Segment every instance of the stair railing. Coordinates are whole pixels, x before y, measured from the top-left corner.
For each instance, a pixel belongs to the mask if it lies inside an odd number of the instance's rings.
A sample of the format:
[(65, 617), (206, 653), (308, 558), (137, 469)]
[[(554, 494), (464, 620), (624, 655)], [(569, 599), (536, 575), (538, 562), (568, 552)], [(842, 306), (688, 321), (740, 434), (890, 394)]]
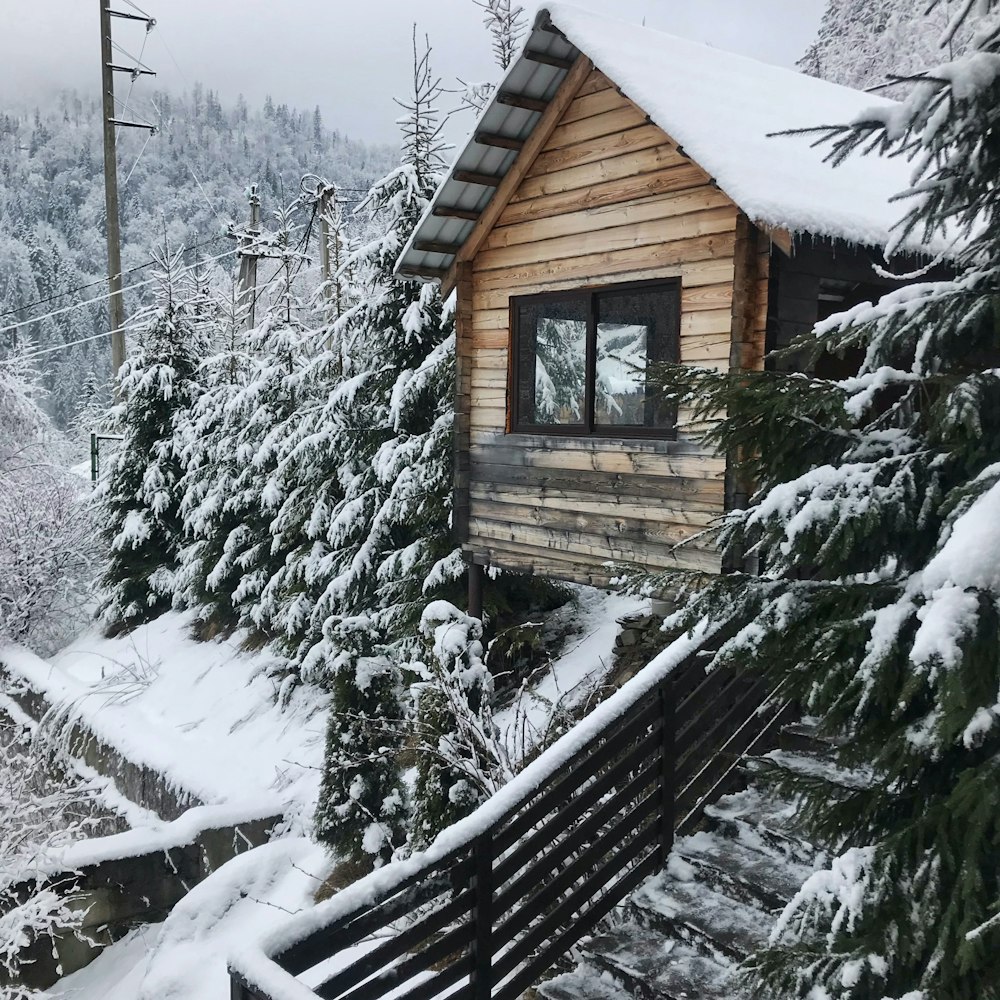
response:
[(755, 747), (784, 719), (789, 706), (769, 695), (766, 682), (723, 669), (704, 670), (716, 647), (733, 632), (703, 627), (675, 642), (470, 816), (444, 831), (427, 850), (383, 867), (291, 920), (259, 948), (235, 955), (231, 963), (232, 1000), (488, 1000), (514, 1000), (558, 962), (648, 876), (664, 865), (676, 830), (690, 829), (742, 756)]

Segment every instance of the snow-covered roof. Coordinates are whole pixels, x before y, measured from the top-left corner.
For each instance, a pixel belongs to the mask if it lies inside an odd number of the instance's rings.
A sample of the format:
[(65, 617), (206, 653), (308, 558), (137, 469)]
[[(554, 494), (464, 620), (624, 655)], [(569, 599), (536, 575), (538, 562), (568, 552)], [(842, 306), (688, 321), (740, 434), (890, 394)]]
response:
[[(550, 100), (567, 74), (569, 62), (582, 52), (713, 178), (720, 188), (756, 223), (797, 233), (840, 239), (859, 245), (885, 246), (904, 205), (889, 200), (909, 187), (910, 171), (905, 159), (855, 155), (836, 167), (823, 160), (829, 149), (813, 146), (809, 137), (773, 134), (785, 130), (849, 123), (871, 108), (893, 106), (892, 101), (661, 32), (597, 14), (560, 2), (541, 7), (525, 46), (496, 91), (399, 260), (397, 271), (431, 277), (450, 266), (456, 255), (442, 250), (465, 243), (475, 221), (437, 214), (439, 207), (462, 208), (474, 215), (486, 208), (496, 188), (469, 181), (469, 174), (505, 175), (518, 153), (476, 141), (484, 133), (525, 140), (542, 114), (503, 103), (510, 92)], [(915, 238), (904, 249), (928, 252)]]

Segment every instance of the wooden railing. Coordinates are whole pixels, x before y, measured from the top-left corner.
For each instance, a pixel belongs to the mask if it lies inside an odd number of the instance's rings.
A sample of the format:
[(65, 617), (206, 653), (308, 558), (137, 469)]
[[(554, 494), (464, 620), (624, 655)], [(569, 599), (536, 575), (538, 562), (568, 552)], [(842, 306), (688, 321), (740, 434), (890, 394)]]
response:
[[(666, 656), (653, 685), (641, 673), (582, 723), (537, 760), (523, 773), (515, 796), (501, 794), (443, 835), (426, 854), (376, 872), (326, 903), (330, 913), (314, 915), (302, 925), (309, 933), (284, 935), (266, 959), (235, 961), (231, 968), (233, 1000), (282, 1000), (288, 994), (279, 984), (293, 985), (294, 994), (337, 1000), (515, 1000), (643, 881), (665, 863), (675, 832), (693, 828), (706, 804), (719, 795), (743, 754), (759, 746), (788, 714), (788, 706), (769, 692), (766, 681), (718, 669), (705, 673), (710, 650), (691, 641), (672, 661)], [(297, 977), (311, 972), (313, 995)]]

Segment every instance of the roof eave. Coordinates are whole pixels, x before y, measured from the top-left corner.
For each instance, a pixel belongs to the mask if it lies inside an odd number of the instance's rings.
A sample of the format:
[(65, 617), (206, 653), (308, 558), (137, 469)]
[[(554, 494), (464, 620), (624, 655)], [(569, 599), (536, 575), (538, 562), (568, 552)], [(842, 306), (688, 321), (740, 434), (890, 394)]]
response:
[(439, 281), (445, 286), (459, 256), (511, 167), (580, 53), (552, 23), (547, 9), (541, 8), (519, 54), (496, 89), (399, 256), (393, 274), (401, 280)]

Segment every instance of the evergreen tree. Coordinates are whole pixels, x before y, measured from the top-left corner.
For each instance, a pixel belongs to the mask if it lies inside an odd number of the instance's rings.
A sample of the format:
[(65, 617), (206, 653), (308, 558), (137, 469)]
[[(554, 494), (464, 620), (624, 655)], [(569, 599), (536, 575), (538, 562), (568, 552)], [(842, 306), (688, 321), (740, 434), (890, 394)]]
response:
[(929, 12), (927, 0), (829, 0), (817, 36), (797, 65), (807, 74), (857, 89), (883, 87), (891, 75), (907, 77), (929, 66), (953, 57), (966, 50), (972, 31), (966, 26), (953, 35), (947, 32), (949, 25), (964, 4), (964, 0), (941, 0)]
[(524, 7), (509, 0), (472, 0), (483, 12), (483, 23), (492, 37), (494, 59), (501, 70), (506, 71), (512, 62), (519, 42), (526, 29)]
[[(333, 671), (334, 705), (327, 742), (326, 777), (317, 816), (319, 835), (340, 843), (336, 818), (353, 808), (350, 790), (359, 779), (372, 799), (367, 811), (378, 816), (374, 803), (400, 800), (400, 776), (388, 740), (382, 770), (371, 769), (344, 740), (340, 720), (364, 718), (372, 732), (393, 732), (402, 714), (392, 684), (370, 685), (372, 653), (399, 667), (419, 645), (418, 624), (427, 591), (440, 588), (459, 577), (463, 568), (449, 536), (454, 330), (435, 286), (393, 279), (393, 265), (429, 201), (442, 167), (439, 119), (434, 104), (441, 90), (430, 69), (429, 48), (419, 54), (414, 36), (414, 92), (404, 106), (402, 165), (374, 186), (363, 206), (380, 234), (359, 252), (354, 263), (365, 282), (358, 302), (336, 323), (334, 336), (343, 343), (347, 369), (321, 412), (320, 424), (337, 428), (337, 438), (326, 438), (336, 451), (336, 481), (323, 491), (310, 530), (319, 547), (304, 573), (316, 594), (301, 658), (309, 670)], [(366, 645), (342, 647), (344, 633), (357, 619), (365, 622)]]
[[(505, 72), (512, 63), (521, 39), (526, 31), (524, 7), (509, 0), (472, 0), (482, 12), (483, 25), (490, 35), (494, 60), (500, 69)], [(463, 88), (462, 93), (463, 106), (479, 113), (485, 109), (495, 88), (492, 82), (468, 83), (458, 79)]]
[(160, 304), (141, 317), (137, 330), (138, 350), (124, 361), (117, 382), (119, 402), (110, 413), (110, 426), (124, 438), (94, 497), (108, 555), (102, 578), (101, 617), (111, 629), (127, 628), (152, 619), (170, 607), (175, 586), (174, 577), (182, 534), (180, 481), (183, 473), (178, 436), (180, 425), (198, 395), (197, 369), (204, 350), (203, 332), (194, 318), (195, 305), (178, 279), (179, 258), (164, 257)]
[(235, 398), (248, 384), (253, 360), (244, 342), (245, 307), (234, 286), (221, 324), (225, 339), (203, 363), (199, 374), (203, 391), (184, 422), (180, 436), (185, 473), (180, 484), (185, 543), (181, 551), (174, 598), (176, 606), (193, 609), (208, 632), (230, 630), (239, 623), (239, 608), (234, 600), (235, 582), (224, 578), (226, 545), (243, 524), (242, 512), (226, 505), (236, 494), (235, 484), (241, 470), (233, 451), (231, 414)]
[(857, 376), (833, 382), (801, 374), (665, 369), (665, 384), (706, 418), (724, 412), (709, 437), (722, 451), (743, 456), (741, 473), (758, 487), (747, 508), (726, 515), (721, 539), (734, 556), (759, 558), (760, 575), (738, 573), (718, 578), (693, 598), (687, 617), (747, 623), (715, 660), (764, 672), (828, 731), (847, 735), (839, 762), (871, 770), (871, 785), (832, 792), (829, 783), (791, 781), (810, 827), (830, 840), (840, 854), (806, 884), (781, 917), (769, 947), (750, 963), (761, 996), (841, 1000), (1000, 998), (1000, 546), (1000, 190), (1000, 26), (996, 0), (976, 2), (982, 20), (970, 55), (925, 76), (904, 103), (827, 133), (834, 161), (853, 154), (906, 155), (917, 165), (910, 209), (897, 235), (952, 236), (954, 278), (915, 284), (824, 322), (799, 348), (838, 353), (861, 347), (865, 357)]
[(286, 426), (296, 413), (300, 401), (295, 390), (316, 334), (303, 320), (293, 286), (304, 259), (293, 235), (292, 208), (278, 213), (278, 232), (263, 239), (280, 263), (277, 275), (280, 290), (269, 303), (262, 322), (238, 339), (236, 331), (243, 318), (238, 311), (230, 348), (212, 362), (211, 392), (196, 410), (188, 435), (192, 473), (186, 484), (185, 510), (191, 543), (185, 554), (185, 569), (179, 590), (182, 602), (195, 602), (202, 618), (226, 629), (238, 624), (269, 634), (272, 622), (260, 603), (262, 591), (286, 560), (286, 548), (272, 533), (272, 520), (283, 499), (277, 473)]
[(331, 636), (338, 650), (329, 665), (328, 676), (332, 706), (327, 737), (327, 756), (316, 819), (317, 835), (340, 855), (377, 864), (390, 860), (394, 852), (406, 844), (407, 797), (396, 760), (403, 743), (404, 729), (400, 699), (401, 674), (397, 665), (380, 650), (382, 638), (365, 617), (339, 619)]

